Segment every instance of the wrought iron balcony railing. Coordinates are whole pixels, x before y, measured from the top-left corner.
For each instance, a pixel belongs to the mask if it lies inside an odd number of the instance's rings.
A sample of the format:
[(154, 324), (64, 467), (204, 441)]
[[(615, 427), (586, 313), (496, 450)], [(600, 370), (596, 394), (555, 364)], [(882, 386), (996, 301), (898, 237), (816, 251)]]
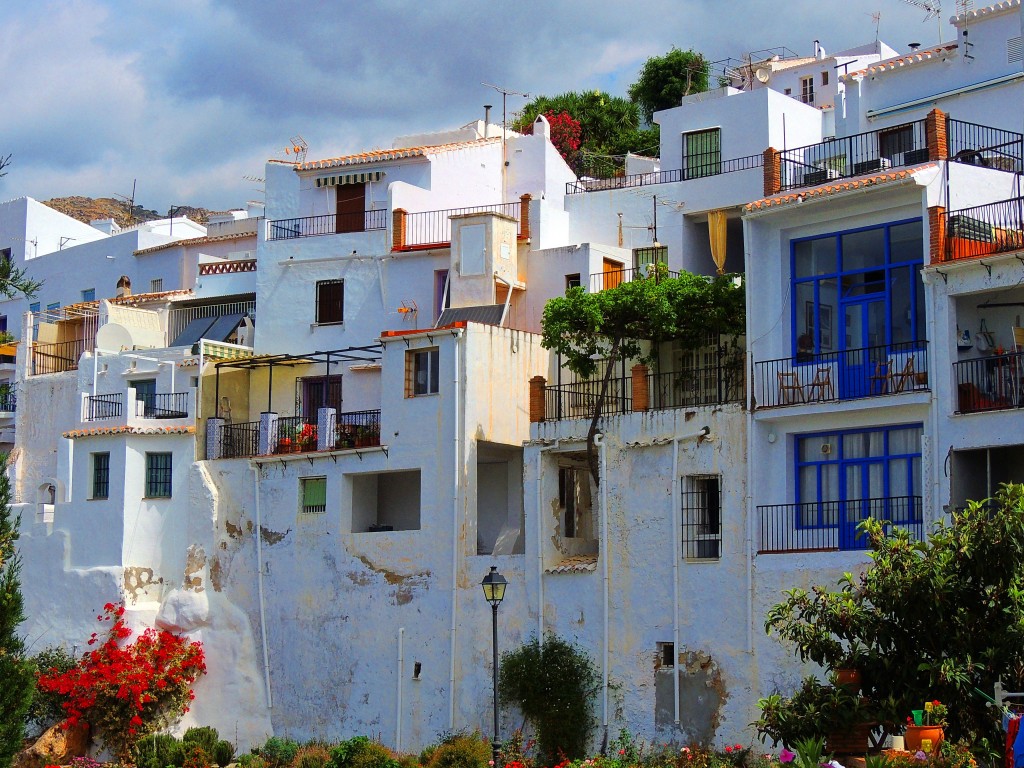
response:
[(118, 393), (87, 396), (85, 402), (85, 412), (83, 416), (83, 421), (96, 421), (122, 417), (123, 411), (123, 393)]
[(829, 501), (761, 506), (757, 507), (760, 523), (759, 554), (773, 554), (824, 551), (864, 550), (868, 548), (868, 538), (857, 528), (866, 517), (887, 521), (887, 532), (894, 527), (908, 530), (914, 540), (920, 540), (923, 536), (922, 500), (920, 496), (904, 496), (838, 501)]
[(1024, 407), (1024, 353), (1018, 352), (953, 362), (957, 396), (956, 413), (968, 413)]
[(386, 229), (388, 212), (385, 208), (362, 212), (313, 216), (270, 221), (267, 240), (281, 240), (324, 235), (339, 234)]
[(602, 178), (583, 178), (566, 184), (566, 194), (572, 194), (655, 185), (703, 178), (763, 167), (763, 153), (723, 161), (715, 157), (692, 162), (686, 168)]
[(1024, 250), (1024, 196), (948, 212), (945, 224), (945, 245), (940, 251), (940, 258), (943, 262), (977, 258), (998, 253)]

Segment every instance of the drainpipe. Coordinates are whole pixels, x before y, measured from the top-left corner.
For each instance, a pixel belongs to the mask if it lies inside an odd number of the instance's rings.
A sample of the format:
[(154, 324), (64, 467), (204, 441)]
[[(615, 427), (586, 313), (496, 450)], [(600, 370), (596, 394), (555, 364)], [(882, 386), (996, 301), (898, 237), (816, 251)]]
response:
[(254, 485), (256, 529), (257, 573), (259, 606), (265, 688), (266, 692), (267, 708), (271, 710), (273, 706), (272, 697), (270, 675), (264, 587), (264, 574), (262, 552), (262, 535), (260, 501), (260, 466), (254, 463), (249, 464), (254, 472)]
[(539, 447), (536, 466), (537, 485), (536, 489), (537, 507), (537, 546), (538, 610), (538, 641), (543, 644), (544, 634), (544, 591), (543, 568), (543, 555), (544, 541), (542, 520), (544, 519), (543, 507), (542, 476), (542, 455), (545, 450), (553, 450), (558, 448), (560, 440), (555, 440), (552, 445)]
[(453, 345), (454, 354), (453, 373), (453, 455), (454, 459), (452, 496), (453, 510), (452, 525), (451, 622), (450, 634), (449, 729), (455, 729), (456, 667), (457, 637), (457, 603), (460, 543), (460, 511), (459, 507), (461, 468), (461, 436), (459, 430), (460, 402), (460, 347), (459, 343), (463, 338), (463, 328), (451, 331), (455, 341)]
[(600, 492), (599, 496), (601, 529), (601, 558), (604, 564), (603, 571), (603, 639), (602, 662), (602, 725), (606, 739), (609, 721), (608, 702), (609, 680), (609, 619), (610, 553), (608, 549), (608, 530), (609, 524), (607, 506), (607, 463), (605, 437), (603, 433), (597, 433), (594, 438), (594, 444), (599, 447), (600, 459)]
[(754, 587), (753, 583), (754, 533), (755, 519), (752, 495), (754, 463), (751, 459), (754, 455), (754, 426), (752, 402), (747, 410), (747, 443), (746, 450), (747, 462), (746, 492), (744, 496), (744, 504), (746, 515), (746, 538), (747, 624), (747, 645), (749, 654), (754, 654)]
[(681, 528), (681, 505), (678, 465), (680, 437), (673, 438), (671, 487), (672, 513), (672, 534), (670, 539), (673, 569), (673, 651), (675, 655), (673, 662), (673, 703), (674, 723), (678, 726), (680, 722), (679, 681), (678, 659), (680, 648), (680, 623), (679, 619), (680, 589), (680, 553), (678, 549), (682, 541)]
[(395, 747), (396, 752), (401, 752), (402, 746), (402, 740), (403, 690), (404, 662), (404, 634), (405, 630), (403, 626), (398, 632), (397, 682), (398, 680), (397, 695), (396, 728)]

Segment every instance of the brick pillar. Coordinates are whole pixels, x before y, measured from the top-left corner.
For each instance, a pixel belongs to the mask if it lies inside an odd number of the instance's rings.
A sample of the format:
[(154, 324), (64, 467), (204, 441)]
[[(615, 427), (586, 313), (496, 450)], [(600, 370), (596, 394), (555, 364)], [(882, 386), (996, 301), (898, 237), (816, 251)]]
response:
[(539, 375), (531, 378), (529, 382), (529, 413), (531, 423), (536, 422), (543, 422), (545, 419), (545, 391), (546, 381), (545, 377)]
[(531, 235), (530, 226), (530, 217), (529, 208), (532, 197), (530, 194), (523, 194), (520, 198), (520, 237), (523, 239), (529, 239)]
[(278, 414), (273, 412), (263, 412), (260, 416), (260, 423), (258, 441), (258, 455), (270, 455), (276, 450), (278, 442)]
[(942, 206), (928, 207), (928, 223), (930, 242), (930, 263), (934, 264), (946, 261), (948, 257), (946, 250), (946, 209)]
[(781, 152), (769, 146), (763, 153), (763, 189), (765, 197), (777, 194), (781, 191), (782, 182), (781, 177)]
[(320, 407), (317, 413), (317, 451), (334, 450), (336, 439), (336, 409), (329, 407)]
[(633, 411), (645, 411), (649, 409), (648, 367), (643, 364), (638, 364), (633, 366), (631, 370), (632, 380), (632, 407)]
[(406, 221), (407, 213), (405, 209), (398, 208), (393, 210), (393, 220), (392, 224), (393, 242), (392, 250), (398, 251), (404, 249), (406, 241)]
[(947, 116), (937, 108), (929, 112), (925, 119), (926, 144), (930, 161), (944, 160), (948, 158), (947, 125)]
[(225, 423), (225, 419), (221, 418), (211, 417), (206, 420), (205, 450), (206, 448), (205, 458), (209, 460), (221, 458), (223, 450), (223, 439), (222, 428)]

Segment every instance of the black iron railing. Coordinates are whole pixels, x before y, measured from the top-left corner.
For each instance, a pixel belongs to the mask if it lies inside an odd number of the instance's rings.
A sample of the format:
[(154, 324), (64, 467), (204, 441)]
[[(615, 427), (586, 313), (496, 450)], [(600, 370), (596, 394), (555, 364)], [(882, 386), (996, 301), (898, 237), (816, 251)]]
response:
[(968, 413), (1024, 407), (1024, 353), (1009, 353), (960, 361), (953, 364), (957, 395), (956, 413)]
[(17, 399), (16, 394), (13, 393), (9, 393), (4, 395), (0, 395), (0, 412), (16, 412)]
[(174, 418), (186, 418), (188, 414), (188, 404), (189, 392), (179, 393), (145, 393), (136, 397), (143, 404), (142, 413), (143, 418), (167, 419)]
[(607, 178), (585, 178), (566, 183), (566, 194), (573, 194), (614, 189), (630, 188), (676, 182), (758, 168), (763, 166), (763, 153), (722, 161), (716, 158), (691, 160), (687, 168), (636, 174)]
[(717, 353), (709, 353), (712, 358), (707, 366), (687, 368), (673, 372), (649, 374), (647, 378), (648, 384), (649, 407), (653, 410), (742, 402), (745, 396), (744, 377), (744, 359), (742, 350), (720, 348)]
[(755, 385), (755, 404), (762, 408), (900, 394), (929, 388), (927, 342), (917, 341), (817, 354), (808, 352), (792, 357), (756, 362), (754, 367)]
[(81, 339), (76, 339), (70, 341), (51, 343), (37, 343), (33, 345), (31, 353), (32, 357), (31, 375), (38, 375), (77, 370), (80, 357), (87, 349), (87, 344), (91, 344), (91, 340)]
[(595, 293), (607, 289), (614, 288), (623, 283), (631, 282), (635, 280), (651, 279), (658, 283), (664, 278), (679, 278), (680, 272), (666, 270), (664, 266), (651, 264), (636, 268), (626, 268), (614, 270), (608, 270), (590, 275), (590, 292)]
[(940, 258), (944, 261), (975, 258), (992, 254), (1024, 250), (1024, 196), (949, 212), (946, 219), (945, 246), (940, 253)]
[(357, 213), (323, 215), (271, 221), (269, 225), (268, 240), (276, 240), (387, 229), (387, 209), (377, 209)]
[(1020, 172), (1024, 163), (1024, 134), (953, 119), (947, 117), (947, 150), (949, 158), (953, 161), (976, 165), (1012, 172)]
[(337, 413), (336, 419), (336, 435), (335, 448), (342, 449), (380, 445), (380, 421), (381, 411), (378, 409)]
[(445, 246), (451, 242), (451, 217), (455, 216), (475, 213), (492, 212), (500, 213), (515, 218), (518, 222), (517, 236), (522, 236), (521, 202), (499, 204), (440, 210), (410, 213), (405, 214), (405, 239), (402, 247), (413, 247), (422, 248), (430, 246)]
[(915, 164), (928, 161), (928, 153), (925, 132), (925, 121), (921, 120), (896, 126), (828, 140), (814, 144), (787, 150), (780, 152), (781, 172), (781, 190), (824, 184), (831, 180), (881, 172), (890, 168)]
[(277, 444), (271, 447), (275, 453), (304, 452), (317, 450), (317, 423), (315, 417), (291, 416), (293, 417), (279, 417), (277, 421)]
[(221, 426), (221, 458), (235, 458), (255, 456), (259, 454), (260, 421), (234, 424), (225, 424)]
[[(600, 377), (595, 379), (545, 387), (545, 418), (551, 420), (592, 418), (604, 383)], [(609, 380), (605, 398), (602, 407), (602, 414), (607, 415), (626, 413), (632, 411), (632, 381), (630, 377), (617, 377)]]
[(121, 417), (123, 412), (123, 393), (114, 393), (112, 394), (95, 395), (86, 397), (86, 405), (83, 420), (88, 421), (102, 420)]
[(888, 521), (887, 532), (896, 527), (910, 531), (913, 540), (921, 540), (923, 533), (922, 500), (920, 496), (906, 496), (842, 501), (828, 501), (762, 506), (757, 507), (760, 520), (759, 554), (771, 554), (822, 551), (861, 550), (868, 549), (868, 540), (857, 527), (862, 520), (870, 518)]

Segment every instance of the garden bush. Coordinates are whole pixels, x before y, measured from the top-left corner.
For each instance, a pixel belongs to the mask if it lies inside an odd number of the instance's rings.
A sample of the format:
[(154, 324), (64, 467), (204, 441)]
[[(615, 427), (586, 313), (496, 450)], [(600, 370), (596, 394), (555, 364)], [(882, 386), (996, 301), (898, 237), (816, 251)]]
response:
[(252, 753), (246, 753), (238, 756), (237, 762), (240, 768), (267, 768), (267, 762), (262, 756)]
[(219, 739), (219, 733), (215, 728), (209, 726), (189, 727), (181, 738), (182, 744), (187, 746), (197, 744), (202, 747), (207, 754), (212, 757), (214, 752), (215, 746)]
[(214, 747), (212, 755), (215, 763), (222, 768), (224, 768), (230, 764), (234, 758), (235, 750), (234, 746), (231, 742), (222, 739), (217, 741)]
[(183, 764), (183, 768), (209, 768), (211, 761), (211, 757), (203, 748), (199, 743), (194, 742), (183, 745), (185, 758)]
[(310, 744), (299, 748), (292, 763), (292, 768), (326, 768), (331, 762), (331, 755), (329, 750), (323, 746), (318, 744)]
[(137, 768), (168, 768), (168, 766), (182, 766), (184, 761), (184, 752), (182, 743), (176, 738), (169, 734), (162, 733), (150, 735), (139, 740), (135, 746), (134, 759)]
[(399, 762), (393, 753), (380, 743), (374, 742), (364, 736), (357, 736), (342, 742), (330, 751), (332, 768), (400, 768)]
[(471, 735), (460, 734), (454, 736), (438, 745), (432, 752), (429, 759), (428, 768), (486, 768), (492, 756), (491, 745), (477, 732)]
[[(26, 720), (33, 734), (38, 734), (62, 721), (67, 716), (62, 705), (65, 698), (53, 691), (46, 691), (35, 685)], [(31, 658), (38, 674), (60, 674), (68, 672), (76, 666), (76, 658), (61, 646), (50, 646)]]
[(296, 742), (290, 739), (273, 736), (269, 738), (256, 752), (264, 761), (267, 768), (285, 768), (291, 764), (297, 753), (299, 746)]

